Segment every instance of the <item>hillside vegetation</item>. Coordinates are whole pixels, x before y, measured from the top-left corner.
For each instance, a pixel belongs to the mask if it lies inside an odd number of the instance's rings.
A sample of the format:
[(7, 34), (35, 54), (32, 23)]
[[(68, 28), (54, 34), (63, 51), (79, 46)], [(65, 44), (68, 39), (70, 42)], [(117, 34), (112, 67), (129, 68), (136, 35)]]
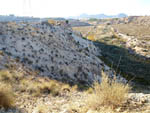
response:
[(20, 63), (12, 59), (8, 55), (4, 54), (0, 55), (0, 59), (5, 58), (6, 62), (2, 62), (1, 65), (3, 68), (3, 70), (0, 70), (0, 85), (1, 83), (0, 92), (0, 112), (5, 113), (35, 113), (58, 113), (62, 112), (69, 113), (86, 113), (90, 112), (95, 113), (119, 113), (123, 112), (134, 113), (141, 112), (145, 113), (149, 112), (149, 97), (150, 95), (138, 94), (131, 93), (131, 89), (129, 85), (119, 82), (115, 77), (112, 81), (103, 71), (102, 73), (102, 80), (100, 85), (97, 81), (89, 88), (85, 90), (85, 87), (80, 87), (76, 85), (72, 86), (64, 83), (53, 80), (47, 77), (43, 77), (39, 76), (37, 72), (31, 70), (24, 66)]
[[(108, 33), (107, 36), (112, 35), (111, 39), (113, 38), (117, 38), (114, 32), (109, 33), (107, 30), (112, 30), (111, 27), (100, 26), (99, 28), (104, 30), (102, 32), (104, 37), (100, 39), (106, 43), (95, 42), (83, 38), (79, 32), (74, 32), (68, 23), (49, 20), (49, 21), (29, 23), (25, 22), (18, 23), (14, 22), (4, 22), (0, 23), (0, 113), (110, 113), (150, 113), (150, 100), (149, 89), (143, 89), (141, 93), (137, 93), (137, 88), (133, 87), (133, 82), (127, 80), (119, 73), (122, 59), (121, 57), (117, 66), (115, 64), (109, 66), (110, 62), (106, 63), (107, 56), (109, 61), (112, 53), (106, 49), (107, 43), (111, 42), (110, 37), (103, 39), (106, 35), (104, 33)], [(94, 35), (95, 31), (92, 31), (92, 33), (88, 32), (94, 40), (98, 40), (99, 38), (95, 38)], [(118, 44), (116, 40), (113, 44)], [(118, 58), (117, 54), (115, 58)]]
[(149, 72), (150, 64), (150, 51), (149, 44), (149, 32), (148, 26), (135, 24), (131, 23), (133, 24), (116, 24), (108, 25), (102, 24), (104, 25), (98, 25), (95, 27), (91, 26), (87, 27), (77, 27), (73, 28), (73, 29), (82, 33), (83, 37), (87, 37), (87, 39), (91, 40), (89, 37), (88, 39), (89, 35), (93, 37), (92, 41), (95, 41), (95, 45), (100, 47), (98, 48), (102, 50), (102, 54), (101, 59), (107, 64), (114, 69), (119, 73), (122, 73), (123, 76), (130, 80), (130, 79), (134, 79), (134, 81), (145, 84), (149, 84), (150, 76), (149, 77), (150, 70)]

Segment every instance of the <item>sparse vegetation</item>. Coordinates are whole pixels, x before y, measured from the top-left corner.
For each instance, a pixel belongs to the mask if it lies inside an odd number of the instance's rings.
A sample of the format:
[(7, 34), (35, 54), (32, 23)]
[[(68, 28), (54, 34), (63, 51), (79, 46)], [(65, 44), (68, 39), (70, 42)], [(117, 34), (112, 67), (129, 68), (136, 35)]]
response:
[(94, 84), (93, 89), (93, 93), (89, 95), (87, 99), (87, 103), (88, 107), (93, 109), (96, 110), (100, 110), (102, 106), (106, 107), (115, 108), (122, 106), (124, 102), (126, 102), (128, 97), (127, 97), (130, 90), (130, 86), (127, 84), (120, 83), (115, 80), (117, 79), (114, 79), (110, 80), (107, 75), (106, 76), (103, 72), (102, 75), (102, 80), (100, 84), (97, 82)]
[(5, 108), (6, 109), (11, 108), (15, 106), (15, 100), (13, 91), (10, 89), (12, 88), (7, 85), (2, 83), (0, 83), (0, 108)]
[(0, 50), (0, 55), (4, 56), (2, 55), (4, 55), (2, 50), (1, 52)]
[[(63, 85), (66, 86), (66, 85), (62, 83), (55, 80), (45, 79), (39, 78), (35, 80), (31, 80), (34, 78), (27, 77), (29, 78), (25, 78), (20, 81), (20, 88), (21, 92), (28, 92), (28, 93), (33, 95), (31, 96), (41, 96), (43, 94), (53, 94), (51, 95), (55, 96), (59, 95), (62, 90), (63, 92), (63, 87), (64, 89)], [(68, 86), (67, 88), (69, 89), (70, 87)]]
[(48, 21), (49, 24), (56, 25), (57, 21), (50, 19)]
[[(136, 36), (137, 38), (141, 38), (142, 40), (143, 36), (147, 36), (149, 37), (150, 33), (149, 30), (150, 32), (150, 28), (146, 25), (131, 24), (115, 24), (117, 25), (112, 25), (113, 28), (117, 29), (120, 33), (127, 34), (130, 36)], [(149, 39), (148, 37), (147, 40)]]
[[(81, 52), (80, 58), (82, 62), (78, 62), (76, 55), (71, 53), (71, 62), (66, 58), (65, 54), (62, 56), (59, 55), (59, 49), (63, 49), (64, 42), (63, 45), (56, 48), (57, 44), (53, 46), (55, 46), (54, 50), (48, 52), (42, 47), (40, 54), (44, 53), (44, 56), (49, 55), (48, 58), (52, 57), (51, 60), (42, 57), (36, 58), (37, 64), (34, 62), (33, 67), (28, 66), (33, 64), (28, 58), (24, 58), (24, 62), (21, 54), (20, 58), (16, 57), (10, 54), (0, 51), (0, 57), (3, 61), (0, 64), (0, 112), (6, 113), (5, 110), (8, 109), (8, 112), (17, 113), (25, 113), (23, 112), (32, 113), (87, 113), (146, 113), (142, 111), (149, 109), (150, 103), (149, 99), (150, 95), (142, 94), (138, 95), (137, 93), (130, 92), (131, 88), (128, 84), (121, 83), (121, 80), (114, 78), (108, 76), (102, 71), (102, 76), (101, 83), (95, 81), (95, 83), (87, 84), (87, 79), (92, 79), (88, 76), (94, 76), (104, 69), (106, 73), (110, 70), (105, 64), (106, 63), (110, 68), (116, 69), (116, 73), (125, 72), (131, 73), (135, 71), (142, 76), (144, 75), (143, 71), (137, 69), (139, 68), (143, 68), (147, 69), (146, 73), (149, 73), (149, 64), (144, 63), (147, 61), (142, 61), (136, 57), (130, 55), (125, 47), (126, 40), (121, 38), (120, 35), (115, 34), (115, 30), (108, 33), (108, 31), (112, 29), (108, 25), (107, 27), (103, 26), (96, 26), (96, 28), (92, 26), (88, 27), (83, 27), (83, 31), (85, 28), (91, 30), (88, 28), (95, 29), (91, 32), (88, 32), (85, 30), (87, 38), (84, 40), (92, 40), (95, 45), (100, 48), (101, 52), (99, 55), (100, 60), (103, 60), (105, 63), (97, 61), (98, 54), (92, 53), (90, 48), (84, 48), (85, 46), (81, 48), (75, 47), (71, 52), (76, 52), (73, 50), (77, 50), (78, 55)], [(53, 28), (53, 25), (56, 24), (55, 29), (49, 29), (51, 33), (46, 34), (46, 26), (41, 26), (37, 31), (35, 26), (33, 26), (35, 30), (34, 31), (30, 30), (31, 33), (35, 33), (35, 36), (45, 35), (40, 42), (36, 42), (34, 46), (42, 41), (45, 45), (44, 41), (46, 37), (50, 37), (53, 39), (57, 38), (52, 37), (60, 26), (63, 28), (62, 32), (65, 31), (64, 27), (63, 22), (49, 23), (46, 21), (42, 24), (47, 24), (49, 28)], [(55, 63), (60, 65), (55, 65), (39, 65), (46, 62), (50, 62), (50, 64), (56, 61), (61, 59), (63, 60)], [(89, 61), (90, 62), (89, 66), (88, 64), (81, 65), (84, 60), (81, 56), (84, 56), (84, 52), (87, 59), (85, 62)], [(32, 57), (32, 60), (39, 55), (35, 50), (35, 56), (31, 54), (23, 55), (24, 56)], [(62, 33), (64, 39), (66, 37), (65, 33), (69, 36), (74, 33), (69, 30), (70, 31)], [(22, 32), (26, 29), (28, 31), (28, 29), (20, 27), (16, 32), (14, 29), (12, 29), (15, 34), (18, 30)], [(69, 63), (74, 65), (74, 61), (77, 61), (77, 68), (75, 65), (75, 68), (69, 65)], [(49, 53), (53, 54), (53, 55), (59, 59), (54, 59)], [(48, 77), (45, 73), (40, 73), (45, 72), (47, 69)], [(70, 44), (71, 39), (65, 44)], [(80, 42), (78, 42), (74, 45), (79, 45)], [(95, 60), (92, 63), (90, 59)], [(29, 32), (25, 32), (26, 36)], [(138, 64), (138, 68), (134, 65)], [(72, 78), (72, 74), (76, 79)], [(40, 30), (43, 27), (44, 31)], [(58, 36), (61, 36), (58, 31)], [(37, 48), (35, 47), (28, 46), (32, 48)], [(67, 51), (68, 47), (64, 50)], [(55, 43), (55, 40), (51, 41)], [(50, 42), (48, 45), (52, 45)], [(96, 51), (95, 46), (93, 46), (95, 50)], [(93, 55), (97, 55), (95, 58)], [(22, 40), (25, 41), (23, 37)], [(88, 68), (83, 68), (88, 66)], [(92, 56), (89, 54), (93, 54)], [(96, 70), (95, 68), (99, 68)], [(84, 70), (82, 74), (82, 70)], [(85, 77), (85, 81), (83, 80)]]
[(42, 77), (38, 77), (34, 79), (33, 75), (28, 76), (24, 76), (23, 73), (21, 73), (14, 71), (5, 70), (1, 70), (0, 73), (0, 82), (13, 86), (15, 91), (24, 92), (26, 92), (33, 96), (41, 96), (43, 94), (52, 94), (54, 96), (60, 95), (58, 94), (65, 89), (71, 90), (69, 89), (72, 88), (68, 85), (62, 83), (55, 80), (51, 80), (47, 78), (43, 77), (42, 79)]
[[(149, 35), (147, 30), (143, 31), (143, 29), (148, 29), (147, 26), (141, 25), (143, 26), (138, 25), (126, 24), (115, 24), (117, 25), (112, 25), (113, 29), (110, 28), (112, 27), (105, 25), (100, 25), (94, 30), (88, 30), (93, 28), (91, 27), (74, 27), (73, 29), (82, 33), (83, 37), (84, 36), (88, 33), (86, 32), (92, 31), (88, 34), (92, 34), (94, 37), (96, 41), (94, 41), (94, 43), (102, 52), (101, 51), (102, 56), (100, 57), (105, 63), (106, 64), (114, 69), (118, 73), (122, 73), (120, 74), (128, 80), (134, 80), (136, 83), (145, 84), (145, 85), (150, 84), (149, 81), (149, 75), (150, 71), (149, 69), (150, 65), (150, 61), (144, 56), (137, 53), (131, 54), (131, 52), (135, 51), (135, 46), (143, 48), (145, 48), (145, 54), (143, 50), (142, 54), (143, 52), (145, 55), (149, 54), (149, 48), (150, 48), (148, 44), (144, 43), (145, 41), (149, 41)], [(128, 33), (130, 36), (135, 35), (137, 39), (141, 41), (142, 44), (137, 45), (135, 42), (137, 41), (133, 41), (134, 45), (131, 45), (131, 48), (127, 48), (127, 39), (125, 39), (119, 36), (118, 33), (113, 30), (116, 29), (120, 32), (124, 34)], [(117, 68), (120, 57), (122, 57), (121, 58), (119, 66)], [(91, 39), (89, 38), (89, 40), (93, 40)]]
[(89, 40), (95, 41), (94, 35), (88, 35), (87, 38)]

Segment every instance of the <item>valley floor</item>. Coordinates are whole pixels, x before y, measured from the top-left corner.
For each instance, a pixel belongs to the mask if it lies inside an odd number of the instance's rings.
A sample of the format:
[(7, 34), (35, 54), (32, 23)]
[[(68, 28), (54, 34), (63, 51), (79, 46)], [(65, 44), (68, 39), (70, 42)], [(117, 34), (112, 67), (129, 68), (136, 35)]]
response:
[(43, 95), (39, 97), (33, 97), (27, 94), (18, 94), (17, 97), (17, 101), (16, 106), (17, 106), (16, 110), (3, 111), (2, 109), (0, 112), (3, 113), (37, 113), (150, 113), (150, 94), (136, 93), (131, 93), (129, 94), (131, 98), (129, 100), (128, 105), (123, 105), (125, 106), (121, 108), (121, 107), (114, 110), (108, 109), (110, 108), (105, 108), (101, 107), (102, 110), (98, 112), (86, 107), (86, 105), (84, 102), (88, 94), (83, 92), (78, 92), (76, 91), (72, 92), (66, 91), (68, 92), (64, 92), (59, 96), (54, 97), (50, 95)]

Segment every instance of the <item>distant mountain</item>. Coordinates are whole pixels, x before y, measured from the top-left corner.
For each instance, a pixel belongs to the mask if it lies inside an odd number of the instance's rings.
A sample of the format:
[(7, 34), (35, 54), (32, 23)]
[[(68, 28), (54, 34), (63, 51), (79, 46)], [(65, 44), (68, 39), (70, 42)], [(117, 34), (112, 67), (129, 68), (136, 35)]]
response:
[(129, 15), (122, 13), (121, 13), (117, 15), (119, 19), (120, 18), (129, 17), (127, 16)]
[(99, 19), (112, 18), (120, 18), (127, 17), (129, 16), (123, 13), (121, 13), (117, 15), (110, 15), (100, 14), (90, 15), (83, 13), (85, 14), (82, 14), (78, 16), (73, 16), (75, 17), (71, 16), (67, 18), (78, 19), (87, 19), (94, 18)]

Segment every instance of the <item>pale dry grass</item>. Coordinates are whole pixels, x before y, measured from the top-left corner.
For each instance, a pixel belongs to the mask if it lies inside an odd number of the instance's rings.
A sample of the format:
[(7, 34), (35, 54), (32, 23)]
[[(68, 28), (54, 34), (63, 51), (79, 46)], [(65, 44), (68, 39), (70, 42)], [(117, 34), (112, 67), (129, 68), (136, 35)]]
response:
[(9, 70), (5, 69), (7, 70), (0, 70), (0, 82), (4, 84), (11, 85), (9, 86), (13, 87), (14, 92), (27, 93), (33, 96), (40, 96), (44, 94), (51, 94), (53, 96), (58, 96), (63, 90), (67, 90), (69, 91), (73, 90), (71, 88), (68, 84), (62, 83), (58, 81), (54, 80), (49, 79), (51, 78), (43, 77), (35, 76), (31, 74), (30, 76), (23, 76), (25, 75), (21, 72), (18, 72), (14, 70)]
[(41, 78), (39, 78), (35, 81), (36, 80), (32, 80), (28, 78), (21, 80), (20, 85), (21, 86), (20, 89), (22, 92), (27, 92), (31, 94), (33, 95), (31, 96), (41, 96), (43, 94), (51, 94), (52, 96), (56, 96), (60, 94), (63, 90), (69, 90), (70, 92), (71, 87), (69, 85), (65, 84), (62, 83), (55, 80), (45, 80)]
[(99, 111), (102, 106), (107, 108), (109, 107), (113, 109), (122, 106), (120, 105), (124, 105), (122, 104), (127, 101), (128, 97), (127, 96), (130, 90), (130, 88), (128, 84), (119, 83), (114, 79), (115, 80), (110, 80), (107, 75), (106, 76), (103, 72), (102, 75), (102, 81), (100, 85), (97, 81), (94, 85), (93, 88), (93, 93), (88, 96), (87, 100), (86, 104), (87, 102), (88, 107), (92, 109), (97, 110)]
[(0, 51), (0, 55), (4, 56), (2, 55), (4, 55), (3, 51)]
[(130, 24), (118, 24), (116, 25), (112, 25), (112, 27), (116, 29), (121, 33), (128, 35), (139, 37), (148, 36), (150, 36), (150, 31), (149, 33), (150, 29), (149, 26), (145, 25)]
[(11, 108), (15, 106), (15, 101), (14, 94), (10, 86), (3, 83), (0, 83), (0, 108), (5, 108), (6, 109)]
[(57, 21), (50, 19), (48, 21), (49, 24), (56, 25), (57, 23)]

